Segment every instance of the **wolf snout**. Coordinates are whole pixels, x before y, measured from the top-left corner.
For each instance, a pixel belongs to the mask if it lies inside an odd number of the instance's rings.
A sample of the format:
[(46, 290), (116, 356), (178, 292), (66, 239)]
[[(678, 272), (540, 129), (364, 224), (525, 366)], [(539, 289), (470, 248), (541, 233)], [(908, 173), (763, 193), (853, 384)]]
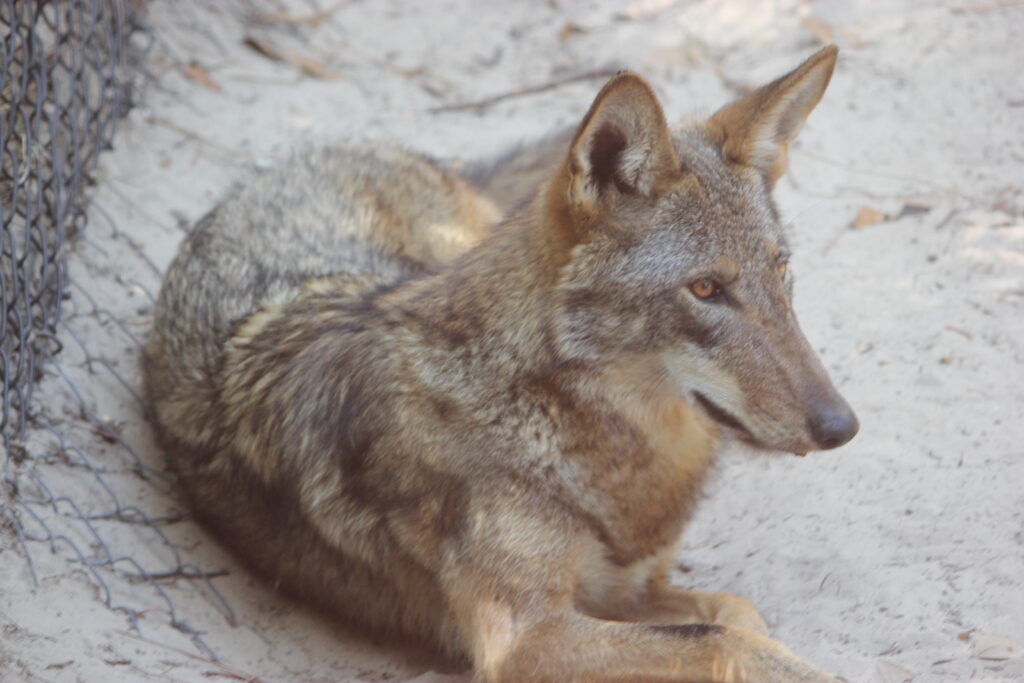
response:
[(812, 437), (819, 448), (824, 450), (836, 448), (849, 442), (857, 433), (859, 429), (859, 423), (854, 411), (844, 402), (820, 407), (808, 420), (808, 427)]

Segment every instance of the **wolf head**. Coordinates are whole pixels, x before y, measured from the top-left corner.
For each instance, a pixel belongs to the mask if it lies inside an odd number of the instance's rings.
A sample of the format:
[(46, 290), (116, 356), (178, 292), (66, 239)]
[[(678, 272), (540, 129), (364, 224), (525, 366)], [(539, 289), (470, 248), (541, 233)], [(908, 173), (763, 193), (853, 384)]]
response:
[(797, 452), (838, 447), (853, 438), (859, 427), (854, 413), (833, 387), (823, 366), (801, 331), (792, 308), (792, 277), (787, 266), (789, 249), (770, 191), (785, 169), (787, 147), (821, 97), (833, 71), (838, 50), (828, 46), (794, 71), (730, 104), (706, 120), (694, 121), (672, 134), (654, 92), (640, 76), (626, 72), (615, 77), (602, 89), (576, 132), (568, 154), (545, 193), (547, 229), (559, 232), (567, 254), (557, 289), (556, 340), (562, 353), (585, 361), (632, 353), (658, 359), (664, 380), (717, 421), (759, 447)]

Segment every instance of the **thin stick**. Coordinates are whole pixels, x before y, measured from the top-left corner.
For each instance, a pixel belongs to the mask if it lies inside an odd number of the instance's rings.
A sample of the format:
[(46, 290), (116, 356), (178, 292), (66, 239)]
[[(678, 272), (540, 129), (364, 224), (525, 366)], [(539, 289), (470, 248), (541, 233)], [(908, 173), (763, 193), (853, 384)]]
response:
[(121, 635), (130, 638), (167, 650), (196, 661), (201, 662), (217, 669), (226, 674), (237, 677), (237, 680), (247, 681), (253, 683), (259, 683), (263, 680), (257, 676), (239, 670), (212, 659), (183, 650), (176, 647), (127, 632), (121, 632)]
[(506, 100), (549, 91), (564, 85), (582, 81), (604, 78), (608, 78), (617, 74), (620, 70), (606, 69), (601, 69), (585, 72), (564, 78), (547, 82), (540, 85), (528, 87), (492, 96), (476, 101), (435, 107), (427, 110), (432, 113), (439, 113), (469, 110), (480, 110)]

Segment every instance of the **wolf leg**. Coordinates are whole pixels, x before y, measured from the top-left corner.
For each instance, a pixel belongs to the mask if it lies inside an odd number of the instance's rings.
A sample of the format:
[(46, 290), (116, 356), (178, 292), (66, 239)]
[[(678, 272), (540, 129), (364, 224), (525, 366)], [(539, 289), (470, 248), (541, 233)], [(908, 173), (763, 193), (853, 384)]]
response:
[(576, 614), (564, 614), (534, 623), (520, 623), (514, 618), (482, 623), (475, 650), (485, 656), (477, 660), (478, 672), (492, 683), (521, 682), (556, 682), (619, 683), (648, 681), (702, 683), (834, 683), (835, 679), (796, 657), (780, 643), (750, 631), (709, 624), (661, 625), (602, 621)]
[(768, 628), (755, 606), (747, 599), (724, 592), (701, 592), (665, 585), (652, 590), (648, 598), (626, 616), (626, 620), (654, 624), (680, 624), (701, 623), (714, 624), (752, 631), (767, 636)]
[[(490, 510), (478, 509), (470, 531), (462, 539), (461, 552), (445, 561), (439, 577), (462, 642), (479, 676), (490, 683), (551, 682), (619, 683), (649, 681), (700, 683), (834, 683), (835, 679), (793, 655), (785, 646), (754, 631), (711, 623), (636, 623), (600, 619), (578, 612), (573, 599), (582, 547), (592, 542), (585, 528), (542, 508), (496, 498)], [(701, 618), (701, 609), (724, 620), (751, 609), (738, 598), (713, 598), (665, 586), (662, 606), (680, 618), (685, 614)]]

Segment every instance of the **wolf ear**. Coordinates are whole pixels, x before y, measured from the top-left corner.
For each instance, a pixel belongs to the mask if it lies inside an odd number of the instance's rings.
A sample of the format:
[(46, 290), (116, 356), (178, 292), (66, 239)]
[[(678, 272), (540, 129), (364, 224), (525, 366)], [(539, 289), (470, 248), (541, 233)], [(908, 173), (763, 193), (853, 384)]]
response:
[(790, 73), (756, 90), (718, 111), (709, 120), (710, 129), (721, 141), (724, 156), (728, 161), (752, 167), (762, 173), (771, 187), (785, 171), (788, 145), (797, 136), (807, 117), (820, 100), (832, 76), (839, 48), (833, 45), (823, 48)]
[(679, 163), (663, 111), (651, 87), (638, 75), (626, 72), (615, 76), (601, 90), (575, 134), (566, 164), (568, 184), (566, 189), (570, 206), (588, 212), (617, 195), (654, 196), (664, 179), (679, 173)]

